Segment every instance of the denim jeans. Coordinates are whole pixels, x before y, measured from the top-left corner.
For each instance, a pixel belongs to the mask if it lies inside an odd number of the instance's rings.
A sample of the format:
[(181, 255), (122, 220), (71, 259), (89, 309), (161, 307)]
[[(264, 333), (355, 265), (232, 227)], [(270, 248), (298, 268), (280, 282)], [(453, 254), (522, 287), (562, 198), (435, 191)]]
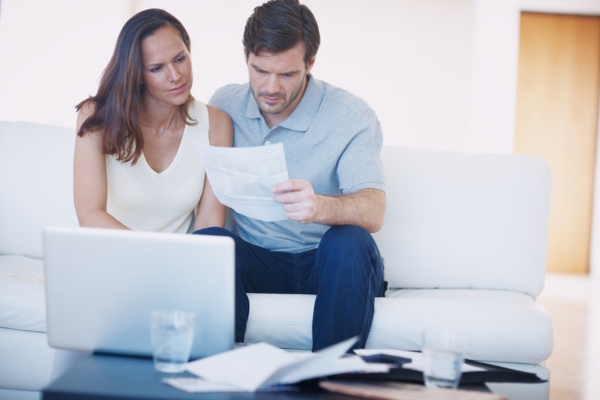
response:
[(235, 334), (236, 342), (243, 342), (249, 313), (249, 301), (247, 293), (316, 294), (312, 326), (313, 352), (354, 336), (360, 336), (359, 342), (352, 348), (364, 348), (368, 337), (374, 313), (374, 298), (384, 296), (383, 273), (383, 266), (379, 251), (371, 235), (362, 228), (354, 226), (333, 226), (325, 233), (317, 249), (299, 253), (288, 253), (268, 250), (247, 242), (225, 229), (214, 227), (199, 230), (193, 233), (207, 235), (228, 236), (234, 238), (236, 251), (236, 291)]

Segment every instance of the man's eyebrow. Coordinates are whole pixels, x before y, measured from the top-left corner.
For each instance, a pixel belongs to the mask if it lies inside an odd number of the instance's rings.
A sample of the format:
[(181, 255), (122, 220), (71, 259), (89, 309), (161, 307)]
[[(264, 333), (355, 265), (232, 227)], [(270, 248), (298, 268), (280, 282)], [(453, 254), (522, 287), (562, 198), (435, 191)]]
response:
[[(290, 70), (292, 71), (287, 71), (279, 73), (279, 75), (291, 75), (300, 72), (300, 70)], [(249, 64), (257, 71), (262, 72), (267, 72), (258, 66), (252, 63)]]
[(302, 70), (291, 70), (293, 71), (288, 71), (280, 73), (280, 75), (291, 75), (299, 73)]

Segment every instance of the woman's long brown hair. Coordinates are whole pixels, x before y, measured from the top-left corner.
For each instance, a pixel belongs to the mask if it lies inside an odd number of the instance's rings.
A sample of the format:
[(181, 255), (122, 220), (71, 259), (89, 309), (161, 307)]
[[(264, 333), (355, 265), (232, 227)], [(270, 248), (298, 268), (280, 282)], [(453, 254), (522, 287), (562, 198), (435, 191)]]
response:
[[(139, 120), (141, 100), (145, 89), (142, 83), (143, 65), (141, 50), (141, 44), (142, 40), (152, 35), (159, 29), (167, 25), (173, 26), (180, 33), (187, 50), (191, 51), (191, 44), (188, 34), (180, 21), (166, 11), (159, 9), (148, 9), (137, 14), (128, 20), (120, 32), (114, 52), (102, 75), (97, 94), (82, 101), (75, 107), (78, 112), (86, 103), (91, 102), (95, 106), (93, 113), (81, 126), (76, 135), (82, 136), (87, 132), (101, 130), (103, 137), (103, 150), (105, 154), (116, 155), (119, 161), (136, 163), (142, 153), (143, 141)], [(190, 95), (187, 101), (179, 107), (181, 115), (186, 124), (192, 124), (197, 123), (188, 115), (188, 107), (195, 99)]]

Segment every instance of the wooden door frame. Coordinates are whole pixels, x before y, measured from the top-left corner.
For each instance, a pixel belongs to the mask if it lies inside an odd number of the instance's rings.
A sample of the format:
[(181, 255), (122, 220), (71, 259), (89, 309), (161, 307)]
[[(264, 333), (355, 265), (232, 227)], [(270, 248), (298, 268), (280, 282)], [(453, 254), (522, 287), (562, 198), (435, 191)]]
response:
[[(473, 48), (471, 70), (472, 75), (470, 107), (469, 136), (470, 151), (513, 154), (516, 114), (520, 18), (522, 12), (531, 12), (573, 15), (600, 16), (600, 4), (591, 4), (586, 0), (475, 0)], [(590, 276), (595, 275), (600, 279), (600, 122), (597, 134), (596, 157), (590, 252)]]

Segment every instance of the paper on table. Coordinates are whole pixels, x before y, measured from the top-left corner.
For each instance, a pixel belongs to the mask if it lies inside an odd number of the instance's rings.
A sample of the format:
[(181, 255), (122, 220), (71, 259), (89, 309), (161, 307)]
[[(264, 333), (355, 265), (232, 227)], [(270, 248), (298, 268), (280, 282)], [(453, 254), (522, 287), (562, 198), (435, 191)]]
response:
[(196, 147), (200, 153), (204, 168), (216, 196), (221, 203), (248, 217), (266, 221), (277, 221), (286, 219), (285, 212), (282, 204), (275, 201), (270, 188), (274, 185), (288, 180), (288, 176), (283, 144), (279, 143), (267, 146), (249, 147), (223, 147), (211, 146), (201, 143), (196, 143)]
[(355, 372), (389, 372), (389, 366), (382, 364), (369, 364), (365, 362), (359, 357), (355, 356), (339, 358), (356, 342), (357, 338), (352, 338), (314, 353), (297, 361), (280, 369), (265, 382), (262, 386), (269, 386), (275, 384), (290, 384), (304, 380), (309, 379), (337, 374)]
[(390, 367), (380, 364), (369, 364), (356, 357), (339, 359), (356, 342), (357, 338), (352, 338), (334, 345), (315, 353), (306, 353), (301, 355), (289, 353), (274, 346), (264, 343), (260, 343), (239, 348), (234, 350), (191, 362), (186, 365), (186, 370), (208, 381), (228, 385), (243, 391), (255, 391), (279, 384), (289, 384), (317, 377), (352, 372), (388, 372)]
[(211, 382), (198, 378), (186, 377), (175, 377), (173, 378), (166, 378), (162, 380), (162, 382), (183, 391), (190, 393), (196, 393), (201, 392), (205, 393), (220, 392), (235, 392), (239, 391), (238, 389), (228, 385)]
[[(228, 385), (211, 382), (195, 377), (189, 377), (184, 377), (163, 378), (162, 382), (180, 390), (190, 393), (213, 393), (236, 392), (249, 392), (244, 390)], [(264, 392), (290, 392), (299, 391), (299, 388), (287, 385), (276, 385), (259, 391)]]
[[(423, 371), (423, 357), (422, 353), (418, 352), (414, 352), (401, 350), (385, 349), (358, 349), (353, 351), (359, 355), (363, 355), (386, 354), (408, 358), (412, 360), (410, 363), (403, 364), (403, 368), (414, 369), (412, 370)], [(485, 371), (485, 369), (483, 368), (473, 366), (463, 363), (462, 366), (462, 372)]]

